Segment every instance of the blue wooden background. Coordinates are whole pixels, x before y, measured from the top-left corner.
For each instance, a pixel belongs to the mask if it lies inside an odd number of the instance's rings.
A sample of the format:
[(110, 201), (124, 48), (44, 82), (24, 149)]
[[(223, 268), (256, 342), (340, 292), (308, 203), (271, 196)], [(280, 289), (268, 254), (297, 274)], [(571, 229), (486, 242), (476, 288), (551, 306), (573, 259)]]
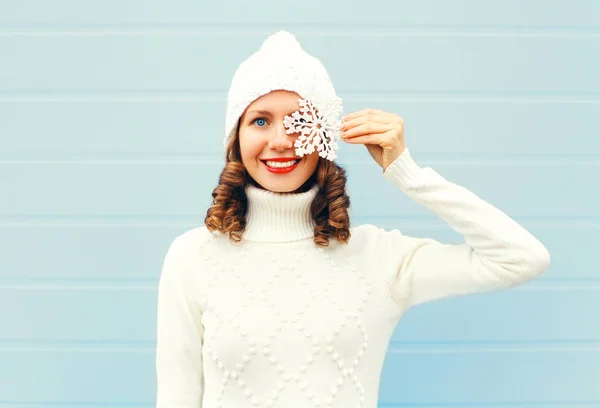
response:
[[(405, 119), (407, 142), (418, 162), (469, 188), (519, 220), (545, 243), (553, 256), (551, 270), (540, 279), (513, 290), (469, 296), (422, 305), (409, 311), (397, 327), (385, 364), (380, 393), (380, 407), (600, 407), (600, 2), (595, 0), (372, 0), (368, 1), (205, 0), (0, 0), (0, 407), (144, 407), (153, 407), (155, 388), (154, 359), (157, 282), (168, 244), (180, 233), (201, 223), (223, 161), (221, 149), (226, 91), (236, 66), (277, 29), (291, 30), (308, 51), (320, 57), (328, 69), (348, 112), (370, 106), (395, 112)], [(460, 243), (460, 237), (385, 181), (363, 147), (343, 145), (340, 156), (349, 173), (354, 222), (372, 222), (416, 236), (431, 236), (450, 243)]]

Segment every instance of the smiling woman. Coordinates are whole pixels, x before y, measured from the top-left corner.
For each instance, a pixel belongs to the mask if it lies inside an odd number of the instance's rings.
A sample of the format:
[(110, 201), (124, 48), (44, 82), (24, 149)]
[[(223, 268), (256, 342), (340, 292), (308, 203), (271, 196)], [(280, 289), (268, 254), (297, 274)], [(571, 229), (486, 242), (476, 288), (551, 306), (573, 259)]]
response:
[[(292, 35), (282, 31), (268, 38), (260, 49), (238, 67), (228, 94), (225, 136), (226, 161), (203, 226), (191, 229), (175, 239), (166, 254), (159, 286), (157, 349), (157, 408), (278, 407), (375, 408), (386, 350), (396, 323), (409, 307), (443, 298), (512, 287), (537, 277), (549, 267), (550, 255), (539, 241), (507, 215), (464, 188), (450, 182), (430, 168), (419, 167), (404, 144), (404, 121), (398, 115), (369, 108), (349, 114), (339, 121), (342, 106), (325, 69), (317, 58), (306, 53)], [(338, 140), (365, 146), (387, 179), (416, 202), (431, 210), (465, 238), (462, 245), (447, 245), (433, 239), (404, 236), (399, 230), (386, 231), (371, 224), (350, 228), (345, 171), (335, 163)]]
[[(226, 164), (221, 174), (218, 185), (213, 192), (213, 203), (207, 212), (205, 222), (208, 229), (227, 234), (233, 242), (240, 242), (243, 234), (251, 237), (256, 226), (256, 218), (248, 214), (262, 211), (259, 207), (251, 208), (255, 202), (247, 199), (249, 195), (273, 195), (284, 193), (296, 194), (307, 193), (315, 196), (309, 208), (311, 221), (302, 228), (310, 228), (306, 233), (313, 237), (316, 245), (327, 246), (331, 237), (346, 243), (350, 234), (350, 222), (348, 212), (350, 201), (346, 193), (346, 172), (342, 167), (319, 156), (317, 151), (299, 156), (294, 149), (295, 142), (301, 137), (300, 133), (287, 131), (284, 122), (289, 114), (299, 109), (298, 93), (282, 90), (276, 90), (260, 97), (251, 103), (240, 118), (233, 136), (228, 142), (226, 150)], [(282, 221), (275, 218), (273, 222)]]

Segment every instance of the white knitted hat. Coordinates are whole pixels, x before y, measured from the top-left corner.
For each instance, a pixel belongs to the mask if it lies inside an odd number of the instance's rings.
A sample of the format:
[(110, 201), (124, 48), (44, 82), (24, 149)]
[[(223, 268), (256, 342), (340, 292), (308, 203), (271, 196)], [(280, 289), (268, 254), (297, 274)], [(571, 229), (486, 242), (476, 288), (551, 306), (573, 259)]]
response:
[(317, 150), (321, 156), (333, 161), (336, 157), (337, 141), (340, 135), (340, 116), (342, 112), (342, 100), (337, 96), (326, 69), (317, 58), (305, 52), (293, 35), (285, 31), (279, 31), (267, 38), (258, 51), (241, 63), (234, 75), (228, 94), (224, 147), (234, 135), (240, 118), (244, 111), (254, 100), (275, 90), (284, 90), (296, 92), (300, 97), (299, 103), (302, 109), (287, 117), (285, 124), (288, 133), (301, 133), (295, 143), (296, 153), (300, 156)]

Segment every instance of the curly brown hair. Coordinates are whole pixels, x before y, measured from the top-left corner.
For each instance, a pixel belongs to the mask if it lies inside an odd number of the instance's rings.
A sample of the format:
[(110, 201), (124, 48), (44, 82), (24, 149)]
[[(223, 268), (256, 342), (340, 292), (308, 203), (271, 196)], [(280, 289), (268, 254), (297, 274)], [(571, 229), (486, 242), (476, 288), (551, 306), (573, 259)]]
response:
[[(336, 163), (320, 157), (316, 170), (300, 189), (307, 190), (316, 183), (320, 187), (317, 194), (311, 205), (311, 211), (312, 217), (315, 222), (314, 235), (314, 242), (320, 246), (328, 246), (331, 237), (342, 243), (347, 243), (350, 237), (350, 220), (348, 212), (350, 200), (346, 192), (346, 184), (347, 180), (346, 171)], [(240, 241), (246, 226), (247, 202), (245, 188), (248, 183), (257, 184), (247, 172), (242, 162), (238, 132), (230, 141), (226, 150), (225, 166), (220, 175), (218, 185), (212, 192), (213, 201), (206, 214), (205, 224), (210, 232), (216, 231), (229, 234), (230, 241), (235, 243)]]

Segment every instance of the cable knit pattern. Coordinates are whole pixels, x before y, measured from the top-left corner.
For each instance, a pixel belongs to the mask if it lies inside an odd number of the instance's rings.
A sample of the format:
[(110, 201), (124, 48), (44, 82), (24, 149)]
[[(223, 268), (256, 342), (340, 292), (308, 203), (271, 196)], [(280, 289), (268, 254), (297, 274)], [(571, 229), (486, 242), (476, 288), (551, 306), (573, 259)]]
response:
[(396, 230), (386, 231), (371, 225), (354, 226), (349, 244), (333, 242), (326, 248), (318, 248), (312, 240), (312, 222), (309, 209), (317, 188), (301, 194), (277, 194), (248, 187), (249, 206), (248, 229), (239, 244), (232, 244), (224, 235), (209, 233), (204, 227), (194, 228), (176, 238), (167, 252), (159, 284), (156, 368), (157, 372), (157, 408), (319, 407), (376, 408), (380, 376), (388, 344), (396, 324), (407, 308), (420, 303), (457, 295), (508, 288), (534, 278), (548, 268), (550, 257), (544, 246), (529, 233), (503, 213), (465, 189), (447, 181), (431, 169), (418, 167), (407, 150), (384, 171), (384, 176), (415, 200), (433, 211), (466, 237), (463, 245), (445, 245), (431, 239), (406, 237)]

